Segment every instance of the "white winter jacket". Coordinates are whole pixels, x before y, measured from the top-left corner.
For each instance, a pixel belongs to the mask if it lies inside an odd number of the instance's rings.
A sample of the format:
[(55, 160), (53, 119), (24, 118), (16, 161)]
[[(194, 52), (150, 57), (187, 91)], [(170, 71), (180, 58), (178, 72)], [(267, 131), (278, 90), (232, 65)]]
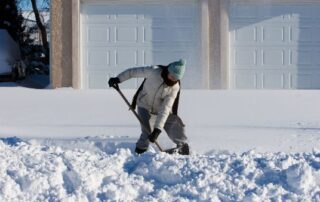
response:
[(180, 88), (179, 83), (174, 84), (176, 85), (170, 86), (166, 85), (162, 77), (161, 76), (162, 68), (155, 66), (148, 66), (146, 67), (142, 67), (132, 68), (125, 71), (121, 73), (117, 76), (121, 82), (125, 81), (131, 78), (146, 78), (143, 88), (139, 94), (137, 100), (137, 105), (148, 110), (152, 114), (156, 114), (157, 116), (154, 128), (162, 129), (163, 128), (168, 117), (171, 112), (172, 114), (172, 107), (176, 98), (178, 92)]

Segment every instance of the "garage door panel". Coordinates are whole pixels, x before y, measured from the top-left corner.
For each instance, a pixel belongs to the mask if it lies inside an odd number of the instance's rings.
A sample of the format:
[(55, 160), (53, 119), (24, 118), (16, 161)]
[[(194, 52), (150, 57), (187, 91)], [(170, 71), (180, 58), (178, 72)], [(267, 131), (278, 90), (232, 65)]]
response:
[(240, 43), (246, 43), (250, 42), (251, 43), (256, 43), (257, 41), (257, 29), (258, 29), (255, 25), (251, 25), (247, 26), (244, 25), (240, 26), (242, 25), (234, 27), (235, 31), (234, 30), (234, 35), (233, 39), (235, 44)]
[[(148, 64), (160, 64), (164, 65), (168, 64), (173, 61), (177, 60), (177, 58), (190, 58), (195, 56), (196, 54), (193, 52), (186, 51), (180, 50), (176, 50), (173, 48), (171, 49), (156, 50), (150, 51), (146, 51), (145, 54), (145, 63)], [(192, 70), (190, 66), (195, 66), (199, 63), (198, 62), (197, 60), (189, 60), (188, 63), (188, 71)], [(197, 68), (198, 70), (200, 69), (198, 68)]]
[(281, 49), (276, 49), (264, 48), (262, 51), (262, 66), (264, 66), (267, 68), (271, 66), (271, 67), (275, 67), (280, 68), (285, 64), (285, 52)]
[(95, 49), (97, 50), (92, 50), (86, 53), (88, 54), (87, 57), (88, 57), (87, 62), (87, 67), (90, 68), (96, 68), (100, 66), (110, 66), (111, 64), (110, 58), (111, 52), (103, 49)]
[(158, 43), (160, 42), (162, 44), (166, 43), (171, 46), (173, 42), (174, 43), (184, 42), (183, 44), (187, 45), (191, 43), (192, 44), (195, 39), (194, 30), (194, 28), (190, 27), (153, 27), (151, 28), (145, 28), (144, 31), (144, 41), (149, 43), (152, 42)]
[(124, 66), (128, 67), (134, 65), (138, 65), (138, 50), (136, 49), (131, 49), (131, 51), (128, 47), (128, 49), (117, 49), (115, 52), (116, 64), (114, 65), (119, 66)]
[(190, 27), (174, 27), (171, 29), (171, 33), (169, 30), (170, 36), (169, 41), (172, 42), (184, 42), (184, 44), (186, 44), (190, 42), (190, 41), (194, 41), (194, 32), (192, 28)]
[(116, 27), (115, 30), (115, 42), (124, 42), (129, 43), (127, 42), (136, 43), (138, 42), (138, 27), (134, 26), (130, 27), (131, 26), (124, 26), (120, 27)]
[(195, 13), (195, 4), (191, 5), (193, 4), (187, 3), (189, 4), (183, 4), (182, 2), (178, 4), (166, 4), (146, 5), (145, 8), (145, 15), (151, 17), (155, 20), (168, 20), (168, 17), (173, 18), (180, 18), (193, 20)]
[(88, 74), (87, 75), (87, 84), (89, 88), (98, 88), (96, 89), (104, 88), (104, 86), (107, 86), (107, 78), (108, 78), (106, 74), (102, 74), (104, 73), (101, 71), (97, 71), (95, 72), (91, 72)]
[(242, 89), (253, 89), (258, 88), (257, 81), (257, 73), (253, 71), (247, 71), (236, 70), (238, 71), (233, 71), (232, 77), (233, 79), (233, 88)]
[(89, 71), (95, 69), (97, 69), (102, 70), (100, 69), (106, 70), (106, 69), (114, 67), (115, 61), (115, 49), (109, 48), (106, 49), (101, 47), (91, 47), (84, 49), (83, 47), (83, 52), (82, 54), (84, 59), (83, 68), (84, 71)]
[[(82, 7), (81, 10), (82, 14), (85, 14), (89, 16), (97, 16), (108, 15), (109, 12), (105, 12), (110, 10), (108, 10), (108, 7), (102, 5), (82, 4), (81, 7)], [(110, 7), (109, 9), (111, 9)]]
[[(197, 23), (194, 18), (182, 18), (170, 17), (170, 19), (166, 18), (161, 18), (153, 19), (150, 24), (150, 20), (149, 23), (149, 24), (167, 26), (187, 26), (191, 27), (196, 25), (194, 24)], [(141, 22), (148, 22), (148, 20), (146, 19)], [(198, 16), (194, 16), (195, 18)], [(170, 22), (169, 24), (167, 23)]]
[(110, 28), (97, 26), (90, 26), (89, 28), (88, 26), (87, 37), (87, 42), (90, 43), (106, 43), (110, 42)]
[[(93, 88), (105, 88), (105, 82), (107, 77), (114, 74), (117, 74), (130, 67), (151, 65), (156, 64), (167, 64), (181, 58), (186, 58), (188, 65), (197, 68), (198, 72), (202, 72), (200, 61), (199, 46), (200, 41), (199, 32), (199, 16), (196, 1), (166, 2), (156, 2), (145, 4), (132, 3), (123, 1), (111, 2), (106, 1), (105, 3), (83, 3), (81, 8), (82, 12), (82, 55), (84, 59), (82, 64), (84, 87)], [(134, 88), (140, 79), (137, 79), (126, 83), (123, 87)], [(202, 80), (202, 73), (194, 76), (196, 80)]]
[(87, 34), (85, 39), (88, 46), (107, 46), (114, 45), (117, 43), (130, 43), (135, 44), (142, 41), (143, 33), (142, 34), (143, 31), (136, 26), (129, 26), (131, 25), (126, 26), (122, 25), (123, 26), (112, 26), (112, 25), (108, 27), (94, 24), (96, 25), (87, 25)]
[[(230, 61), (230, 83), (233, 88), (264, 88), (268, 89), (297, 88), (301, 89), (320, 88), (319, 79), (313, 75), (319, 75), (320, 69), (319, 61), (320, 55), (320, 28), (318, 19), (320, 15), (320, 5), (300, 4), (295, 5), (283, 4), (270, 5), (264, 4), (251, 4), (248, 7), (247, 3), (232, 3), (230, 11)], [(247, 13), (248, 9), (256, 10)], [(256, 82), (253, 86), (253, 84), (256, 78)]]
[(281, 72), (275, 72), (269, 71), (271, 72), (262, 72), (262, 88), (266, 88), (266, 87), (270, 89), (281, 89), (285, 88), (285, 74)]
[(267, 46), (274, 45), (286, 45), (291, 42), (290, 41), (290, 36), (289, 27), (281, 25), (261, 25), (254, 23), (256, 22), (250, 22), (254, 24), (248, 25), (245, 23), (240, 22), (242, 23), (237, 23), (230, 32), (231, 36), (230, 38), (233, 45), (245, 45), (249, 46), (250, 45), (254, 46), (261, 45)]
[(112, 17), (109, 15), (102, 15), (96, 14), (92, 14), (90, 15), (83, 15), (83, 17), (86, 21), (86, 22), (98, 24), (107, 22), (107, 20), (108, 20)]
[(236, 47), (234, 51), (234, 59), (233, 68), (245, 68), (256, 67), (257, 65), (257, 50), (254, 48), (240, 48)]
[(140, 18), (143, 18), (143, 8), (140, 7), (142, 6), (136, 6), (132, 5), (128, 6), (124, 5), (120, 5), (118, 6), (114, 6), (113, 5), (112, 10), (108, 10), (108, 13), (114, 13), (115, 20), (118, 22), (120, 22), (122, 21), (126, 23), (129, 22), (134, 22)]
[(278, 89), (287, 88), (286, 83), (288, 79), (287, 73), (283, 71), (273, 70), (235, 70), (237, 71), (233, 71), (232, 75), (233, 83), (233, 88), (242, 89), (261, 89), (265, 88), (272, 89)]
[(264, 25), (266, 26), (262, 26), (262, 43), (283, 43), (287, 40), (285, 40), (288, 35), (286, 34), (285, 33), (285, 27), (283, 26), (272, 26)]
[(82, 15), (83, 13), (87, 23), (116, 23), (114, 22), (121, 23), (136, 22), (137, 20), (145, 18), (144, 17), (144, 12), (143, 8), (140, 7), (142, 6), (137, 6), (131, 5), (133, 6), (128, 7), (124, 5), (120, 6), (114, 5), (110, 6), (100, 5), (84, 5), (83, 3), (82, 10)]
[(167, 41), (166, 39), (168, 38), (168, 33), (167, 28), (163, 27), (152, 27), (150, 28), (145, 28), (145, 34), (144, 39), (145, 37), (145, 42), (150, 42), (150, 43), (154, 42), (158, 42), (163, 43)]
[(109, 49), (101, 48), (89, 48), (88, 50), (83, 53), (83, 54), (86, 58), (86, 62), (84, 65), (84, 69), (86, 70), (101, 69), (108, 70), (112, 70), (112, 68), (116, 68), (120, 66), (124, 65), (128, 67), (134, 65), (138, 65), (142, 63), (142, 56), (143, 52), (140, 50), (135, 49), (137, 48), (125, 48), (127, 49), (119, 48), (107, 48)]
[(99, 4), (82, 4), (82, 13), (91, 16), (111, 15), (116, 16), (122, 18), (126, 18), (137, 17), (139, 14), (144, 12), (144, 8), (137, 4), (128, 4), (124, 3), (118, 4), (111, 3), (107, 5)]

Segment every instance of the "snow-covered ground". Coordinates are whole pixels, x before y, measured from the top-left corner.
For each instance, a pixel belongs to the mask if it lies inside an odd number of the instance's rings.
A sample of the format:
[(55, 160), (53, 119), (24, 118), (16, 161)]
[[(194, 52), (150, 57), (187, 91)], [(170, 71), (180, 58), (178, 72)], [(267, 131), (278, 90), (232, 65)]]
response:
[[(158, 152), (155, 147), (139, 157), (132, 153), (139, 134), (139, 127), (137, 121), (115, 90), (77, 90), (69, 89), (47, 90), (35, 90), (17, 87), (5, 87), (0, 90), (1, 103), (0, 108), (0, 201), (269, 201), (320, 201), (320, 107), (320, 91), (231, 91), (183, 90), (179, 110), (186, 127), (193, 155), (188, 156), (170, 155)], [(166, 148), (173, 146), (165, 134), (161, 134), (159, 143)], [(131, 98), (135, 91), (125, 90), (124, 94)]]

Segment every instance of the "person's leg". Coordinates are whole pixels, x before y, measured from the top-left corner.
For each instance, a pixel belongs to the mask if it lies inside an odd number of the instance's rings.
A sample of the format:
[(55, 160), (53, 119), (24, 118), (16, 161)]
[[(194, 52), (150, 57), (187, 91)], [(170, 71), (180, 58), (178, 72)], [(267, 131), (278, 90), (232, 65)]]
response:
[[(148, 148), (149, 144), (149, 140), (148, 137), (149, 135), (145, 128), (140, 123), (141, 127), (141, 134), (139, 139), (136, 144), (136, 151), (137, 153), (141, 153), (145, 152)], [(143, 108), (138, 107), (138, 114), (141, 119), (143, 123), (146, 127), (150, 128), (150, 124), (149, 121), (151, 116), (147, 110)]]
[(167, 120), (164, 128), (168, 135), (171, 140), (176, 144), (179, 149), (178, 153), (188, 155), (189, 153), (189, 147), (187, 143), (188, 140), (186, 135), (185, 132), (185, 126), (179, 116), (172, 114), (170, 114)]

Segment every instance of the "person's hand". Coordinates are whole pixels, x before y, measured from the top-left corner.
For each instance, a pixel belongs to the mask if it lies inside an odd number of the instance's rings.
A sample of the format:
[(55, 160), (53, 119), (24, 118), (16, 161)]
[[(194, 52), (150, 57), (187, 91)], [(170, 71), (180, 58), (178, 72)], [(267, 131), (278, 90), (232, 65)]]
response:
[(108, 82), (109, 86), (109, 87), (113, 87), (120, 83), (120, 79), (117, 77), (113, 77), (111, 78), (110, 78)]
[(157, 128), (155, 128), (151, 134), (149, 136), (149, 141), (153, 143), (154, 143), (160, 134), (161, 132), (161, 130)]

